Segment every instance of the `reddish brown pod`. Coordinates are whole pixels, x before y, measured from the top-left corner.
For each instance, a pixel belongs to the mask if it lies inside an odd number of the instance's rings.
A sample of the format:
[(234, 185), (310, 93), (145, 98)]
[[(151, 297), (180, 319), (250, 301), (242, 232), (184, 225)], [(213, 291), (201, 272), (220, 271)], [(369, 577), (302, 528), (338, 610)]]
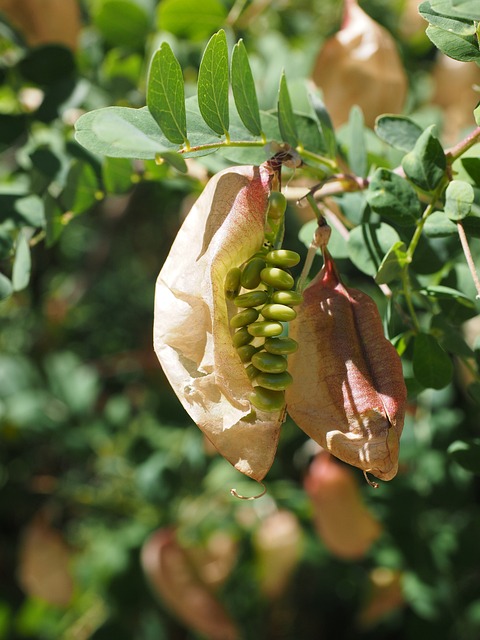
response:
[(319, 536), (332, 554), (346, 560), (362, 559), (381, 534), (381, 526), (374, 516), (368, 509), (364, 502), (356, 479), (350, 468), (337, 462), (329, 453), (322, 451), (315, 458), (311, 464), (304, 482), (305, 489), (310, 498), (312, 504), (314, 525)]
[(290, 370), (293, 381), (286, 394), (288, 412), (300, 428), (325, 449), (340, 459), (384, 480), (390, 480), (397, 474), (398, 465), (399, 439), (403, 428), (406, 400), (406, 391), (400, 358), (391, 343), (385, 338), (379, 312), (373, 300), (363, 292), (346, 287), (341, 281), (333, 260), (327, 249), (324, 249), (324, 267), (304, 291), (304, 303), (298, 307), (298, 317), (291, 323), (290, 334), (299, 344), (298, 351), (290, 358)]
[(209, 640), (238, 640), (240, 636), (237, 627), (215, 595), (209, 590), (196, 574), (185, 552), (177, 542), (174, 530), (166, 528), (155, 532), (144, 544), (141, 558), (143, 569), (153, 589), (160, 599), (183, 624)]

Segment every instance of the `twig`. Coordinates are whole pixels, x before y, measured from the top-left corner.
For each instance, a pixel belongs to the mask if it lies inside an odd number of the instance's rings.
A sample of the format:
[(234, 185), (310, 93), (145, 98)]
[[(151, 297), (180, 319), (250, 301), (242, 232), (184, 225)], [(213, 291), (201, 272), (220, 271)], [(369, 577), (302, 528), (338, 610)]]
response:
[(463, 251), (477, 291), (476, 299), (480, 299), (480, 281), (473, 258), (465, 231), (463, 225), (461, 221), (457, 221), (457, 229), (462, 246)]

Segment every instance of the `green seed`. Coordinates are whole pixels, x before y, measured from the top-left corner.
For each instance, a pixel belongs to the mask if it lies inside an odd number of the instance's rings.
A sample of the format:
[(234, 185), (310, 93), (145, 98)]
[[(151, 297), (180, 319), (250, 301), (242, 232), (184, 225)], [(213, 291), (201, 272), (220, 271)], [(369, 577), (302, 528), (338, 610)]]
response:
[(277, 289), (286, 290), (291, 289), (294, 284), (294, 280), (292, 276), (282, 269), (275, 267), (267, 267), (262, 269), (260, 275), (261, 281), (268, 285), (272, 286)]
[(265, 351), (256, 352), (252, 357), (252, 364), (261, 371), (269, 373), (281, 373), (287, 369), (287, 359), (283, 356), (269, 353)]
[(234, 304), (239, 307), (254, 307), (262, 305), (266, 303), (268, 299), (268, 295), (266, 291), (260, 290), (252, 291), (236, 296), (234, 300)]
[(243, 327), (234, 333), (232, 341), (234, 346), (237, 348), (249, 344), (253, 340), (253, 336), (249, 333), (246, 327)]
[(293, 381), (292, 376), (286, 371), (279, 373), (273, 373), (259, 372), (255, 379), (256, 384), (261, 387), (272, 390), (285, 390)]
[(258, 369), (251, 364), (249, 364), (245, 369), (246, 372), (249, 379), (253, 381), (256, 376), (260, 373)]
[(265, 265), (264, 259), (258, 257), (254, 257), (247, 263), (242, 272), (240, 282), (242, 287), (250, 290), (255, 289), (259, 286), (261, 279), (260, 274)]
[(243, 363), (247, 363), (251, 361), (252, 356), (257, 352), (257, 348), (250, 344), (248, 344), (237, 348), (237, 354), (238, 352), (240, 358)]
[(279, 304), (267, 304), (261, 309), (261, 313), (263, 317), (267, 320), (276, 320), (286, 322), (290, 321), (296, 318), (296, 311), (290, 307), (285, 305)]
[(276, 336), (281, 334), (283, 330), (283, 326), (279, 322), (259, 321), (260, 322), (255, 322), (249, 325), (247, 329), (250, 334), (255, 337), (267, 337)]
[(265, 256), (265, 260), (269, 263), (282, 267), (292, 267), (298, 264), (300, 260), (300, 255), (296, 252), (289, 250), (281, 249), (271, 251)]
[(283, 304), (291, 306), (299, 305), (303, 301), (303, 297), (300, 293), (293, 291), (277, 291), (273, 293), (273, 294), (271, 299), (273, 303)]
[(277, 220), (283, 217), (287, 205), (287, 201), (285, 197), (281, 192), (273, 191), (269, 197), (269, 208), (268, 206), (267, 216), (273, 220)]
[(264, 347), (266, 351), (272, 354), (281, 355), (287, 355), (296, 352), (298, 348), (298, 343), (291, 338), (285, 337), (274, 337), (272, 338), (268, 338), (265, 340)]
[(252, 308), (247, 308), (233, 316), (230, 320), (230, 326), (233, 328), (239, 328), (244, 326), (249, 325), (254, 322), (259, 317), (259, 313), (256, 309)]
[(240, 289), (241, 270), (236, 267), (229, 270), (225, 278), (224, 286), (225, 294), (227, 299), (233, 299), (238, 293)]
[(285, 401), (283, 391), (274, 391), (260, 387), (255, 387), (254, 391), (250, 395), (250, 402), (258, 409), (264, 411), (279, 411), (284, 407)]

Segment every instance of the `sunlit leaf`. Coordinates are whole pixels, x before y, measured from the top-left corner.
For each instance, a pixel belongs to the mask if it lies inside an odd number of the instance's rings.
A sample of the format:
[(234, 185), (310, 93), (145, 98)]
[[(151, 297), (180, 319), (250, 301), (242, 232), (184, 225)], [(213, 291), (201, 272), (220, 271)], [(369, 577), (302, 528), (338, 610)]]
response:
[(155, 54), (152, 60), (148, 79), (147, 106), (168, 140), (174, 143), (181, 144), (187, 141), (187, 133), (184, 84), (182, 70), (175, 56), (168, 43), (162, 43), (161, 47)]
[(405, 116), (395, 115), (383, 115), (377, 118), (375, 125), (375, 132), (380, 138), (392, 146), (396, 148), (407, 152), (413, 149), (417, 140), (422, 132), (422, 128)]
[(229, 107), (228, 102), (229, 80), (228, 51), (225, 32), (221, 29), (217, 34), (213, 35), (206, 47), (200, 65), (198, 76), (198, 103), (203, 119), (212, 130), (221, 135), (229, 133)]
[(163, 0), (158, 5), (158, 25), (159, 29), (168, 31), (179, 37), (190, 38), (193, 40), (201, 40), (208, 37), (215, 31), (221, 27), (226, 17), (227, 13), (224, 4), (218, 0), (204, 0), (200, 3), (195, 0)]
[(278, 119), (280, 132), (284, 141), (288, 142), (294, 149), (298, 145), (298, 133), (296, 128), (293, 110), (286, 80), (285, 73), (282, 73), (279, 89), (278, 102)]
[(231, 70), (231, 81), (233, 94), (237, 110), (240, 117), (246, 128), (254, 135), (260, 136), (262, 131), (261, 124), (260, 115), (254, 81), (244, 43), (241, 39), (235, 46), (232, 53)]
[(28, 237), (25, 231), (20, 231), (17, 238), (15, 255), (12, 273), (12, 286), (14, 291), (20, 291), (26, 288), (30, 280), (31, 268), (31, 257)]

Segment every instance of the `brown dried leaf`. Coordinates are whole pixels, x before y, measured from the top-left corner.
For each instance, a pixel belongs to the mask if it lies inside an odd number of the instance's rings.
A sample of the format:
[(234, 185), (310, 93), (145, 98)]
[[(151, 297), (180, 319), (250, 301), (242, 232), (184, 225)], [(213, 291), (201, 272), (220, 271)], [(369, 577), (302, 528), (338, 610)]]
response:
[(220, 603), (195, 574), (184, 551), (177, 543), (174, 531), (170, 529), (161, 529), (154, 533), (146, 542), (143, 547), (141, 557), (143, 568), (152, 586), (160, 598), (185, 625), (210, 640), (238, 640), (240, 636), (235, 624)]
[(357, 4), (355, 0), (346, 0), (344, 18), (340, 31), (326, 41), (317, 58), (312, 77), (314, 81), (322, 90), (325, 103), (335, 127), (347, 122), (352, 105), (359, 105), (363, 111), (366, 125), (373, 126), (376, 116), (385, 113), (401, 113), (407, 91), (407, 78), (393, 39), (389, 32), (369, 17)]
[(238, 267), (260, 249), (263, 243), (266, 214), (271, 178), (269, 170), (264, 167), (243, 166), (230, 168), (215, 175), (210, 181), (183, 223), (157, 280), (155, 303), (154, 338), (155, 350), (170, 383), (188, 413), (223, 456), (241, 472), (260, 481), (270, 468), (276, 451), (281, 421), (281, 412), (265, 412), (254, 409), (249, 400), (252, 386), (233, 344), (229, 326), (229, 317), (235, 312), (234, 305), (227, 301), (224, 290), (225, 275), (234, 267)]
[(389, 480), (397, 474), (399, 441), (403, 427), (406, 399), (406, 391), (400, 358), (392, 345), (384, 336), (380, 315), (374, 301), (363, 292), (345, 287), (341, 282), (330, 254), (324, 250), (325, 265), (317, 276), (304, 291), (304, 302), (298, 309), (297, 318), (291, 323), (290, 334), (299, 344), (298, 351), (289, 358), (289, 370), (294, 380), (286, 393), (288, 412), (299, 427), (324, 448), (337, 457), (384, 480)]
[(343, 559), (350, 560), (362, 558), (381, 534), (381, 526), (364, 504), (355, 478), (352, 472), (348, 467), (341, 465), (327, 452), (323, 451), (317, 455), (310, 467), (304, 482), (305, 489), (311, 499), (314, 512), (314, 524), (319, 536), (331, 553)]

